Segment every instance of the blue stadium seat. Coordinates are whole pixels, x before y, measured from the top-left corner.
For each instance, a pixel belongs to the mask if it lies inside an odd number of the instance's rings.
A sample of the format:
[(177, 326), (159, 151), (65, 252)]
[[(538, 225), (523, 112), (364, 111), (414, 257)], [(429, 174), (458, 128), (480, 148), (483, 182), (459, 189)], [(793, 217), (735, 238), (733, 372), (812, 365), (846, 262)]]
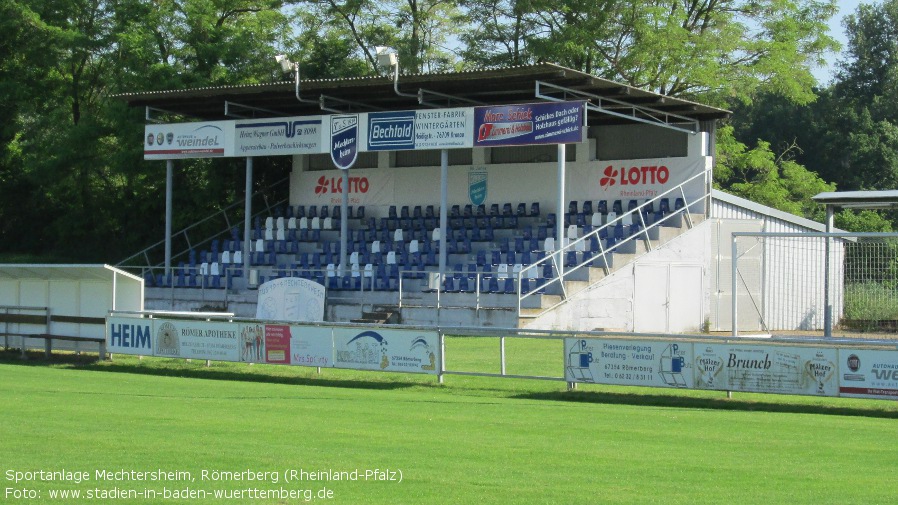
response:
[(523, 217), (527, 217), (526, 207), (526, 203), (519, 203), (517, 207), (516, 214), (519, 218)]
[(361, 220), (365, 219), (365, 206), (359, 206), (356, 210), (356, 218)]
[(486, 255), (485, 251), (481, 249), (476, 252), (475, 261), (476, 259), (476, 264), (481, 267), (482, 267), (487, 264), (486, 261)]
[(503, 293), (508, 294), (516, 294), (515, 279), (511, 277), (509, 277), (505, 279), (504, 278)]
[(516, 254), (514, 250), (509, 250), (506, 254), (506, 263), (512, 265), (516, 263), (517, 263), (516, 258)]
[(531, 204), (530, 215), (529, 213), (530, 217), (539, 217), (541, 213), (540, 211), (540, 207), (539, 202), (535, 202)]
[(686, 206), (685, 205), (683, 198), (678, 197), (675, 201), (675, 210), (677, 210), (681, 209)]
[(591, 216), (593, 213), (593, 209), (592, 202), (591, 200), (587, 200), (583, 202), (581, 214), (587, 216)]
[(480, 292), (486, 294), (491, 293), (490, 288), (490, 282), (491, 278), (483, 276), (481, 276), (480, 279)]
[(663, 215), (661, 216), (666, 215), (670, 213), (669, 200), (666, 198), (662, 198), (659, 202), (659, 212)]

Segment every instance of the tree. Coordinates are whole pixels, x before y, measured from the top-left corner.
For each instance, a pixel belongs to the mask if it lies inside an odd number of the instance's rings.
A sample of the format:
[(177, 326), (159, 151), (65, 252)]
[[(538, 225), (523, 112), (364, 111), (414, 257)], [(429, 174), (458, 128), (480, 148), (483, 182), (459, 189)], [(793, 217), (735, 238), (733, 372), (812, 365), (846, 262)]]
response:
[(717, 166), (715, 174), (715, 184), (738, 196), (803, 217), (814, 217), (819, 211), (819, 207), (809, 199), (820, 192), (834, 191), (835, 186), (824, 181), (815, 173), (810, 171), (790, 158), (792, 149), (787, 150), (777, 155), (770, 149), (770, 144), (764, 141), (758, 141), (757, 146), (751, 149), (733, 136), (733, 127), (727, 126), (718, 130), (717, 145)]
[[(480, 39), (505, 57), (504, 63), (531, 60), (553, 61), (583, 71), (668, 95), (700, 98), (705, 102), (723, 104), (732, 99), (747, 101), (759, 90), (769, 90), (803, 104), (813, 99), (812, 87), (815, 83), (809, 69), (821, 62), (826, 51), (836, 48), (836, 43), (828, 34), (827, 21), (836, 12), (834, 0), (699, 0), (687, 2), (680, 0), (644, 1), (598, 0), (523, 0), (500, 2), (479, 0), (468, 4), (477, 20), (490, 20), (490, 27), (466, 39), (468, 54), (478, 54)], [(489, 60), (489, 54), (479, 54), (480, 60)], [(519, 51), (521, 47), (527, 48), (523, 58)], [(499, 34), (508, 38), (498, 42)]]

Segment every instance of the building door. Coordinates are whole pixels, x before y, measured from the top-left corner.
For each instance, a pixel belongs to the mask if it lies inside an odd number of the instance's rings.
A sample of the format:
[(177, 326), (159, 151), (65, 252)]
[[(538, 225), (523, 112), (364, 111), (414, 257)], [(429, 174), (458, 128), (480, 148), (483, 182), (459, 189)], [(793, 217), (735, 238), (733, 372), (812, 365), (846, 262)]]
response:
[(660, 333), (693, 333), (699, 331), (703, 325), (703, 270), (701, 265), (679, 264), (636, 264), (635, 271), (634, 329), (637, 332)]

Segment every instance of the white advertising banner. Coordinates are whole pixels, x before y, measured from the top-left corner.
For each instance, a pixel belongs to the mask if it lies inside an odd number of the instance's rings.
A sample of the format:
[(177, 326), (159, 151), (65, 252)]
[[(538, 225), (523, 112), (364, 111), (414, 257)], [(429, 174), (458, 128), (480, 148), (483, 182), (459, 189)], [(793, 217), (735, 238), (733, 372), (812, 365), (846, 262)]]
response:
[(182, 158), (225, 157), (234, 157), (234, 121), (210, 122), (179, 123), (167, 124), (149, 124), (145, 126), (144, 143), (144, 159), (149, 160), (173, 159)]
[(333, 335), (331, 328), (319, 327), (290, 326), (290, 365), (321, 367), (334, 367)]
[(729, 344), (694, 344), (695, 388), (736, 391), (829, 396), (837, 396), (837, 353), (835, 349)]
[(343, 368), (434, 374), (438, 373), (439, 351), (438, 333), (413, 330), (380, 330), (338, 329), (333, 330), (334, 340), (334, 367)]
[(107, 351), (111, 353), (153, 356), (153, 335), (152, 328), (153, 320), (145, 318), (109, 317), (106, 320), (106, 329)]
[(239, 329), (236, 323), (178, 320), (154, 320), (154, 355), (160, 357), (203, 359), (226, 361), (241, 361), (241, 350), (238, 345), (243, 346), (243, 341), (238, 338)]
[(258, 297), (256, 315), (257, 319), (297, 322), (318, 322), (324, 319), (325, 286), (310, 280), (301, 278), (282, 278), (266, 282), (258, 287)]
[[(304, 172), (291, 178), (291, 199), (311, 205), (340, 205), (342, 201), (343, 185), (343, 172), (337, 169), (326, 171)], [(394, 176), (393, 171), (374, 170), (350, 170), (348, 193), (350, 205), (391, 205), (395, 203), (394, 192)]]
[(234, 146), (235, 156), (260, 156), (306, 154), (315, 154), (326, 152), (327, 148), (326, 133), (327, 128), (323, 126), (323, 116), (308, 116), (304, 117), (273, 118), (254, 120), (243, 120), (235, 121), (235, 139)]
[(469, 148), (473, 146), (474, 131), (473, 122), (474, 108), (455, 108), (428, 110), (384, 112), (362, 114), (361, 137), (366, 139), (362, 151), (461, 148)]
[(840, 377), (839, 386), (839, 396), (898, 400), (898, 351), (890, 350), (839, 349), (839, 356)]
[(565, 379), (569, 382), (578, 382), (641, 386), (685, 388), (693, 388), (692, 355), (693, 343), (583, 339), (565, 339), (564, 343), (566, 352)]
[[(582, 180), (568, 180), (569, 185), (594, 196), (590, 198), (614, 201), (634, 199), (641, 200), (654, 198), (669, 190), (710, 169), (713, 158), (701, 156), (694, 158), (669, 158), (638, 160), (596, 161), (596, 168), (580, 173)], [(694, 198), (704, 193), (704, 180), (699, 177), (685, 188), (686, 196)], [(673, 199), (680, 196), (678, 191), (676, 195), (670, 195), (672, 207)]]

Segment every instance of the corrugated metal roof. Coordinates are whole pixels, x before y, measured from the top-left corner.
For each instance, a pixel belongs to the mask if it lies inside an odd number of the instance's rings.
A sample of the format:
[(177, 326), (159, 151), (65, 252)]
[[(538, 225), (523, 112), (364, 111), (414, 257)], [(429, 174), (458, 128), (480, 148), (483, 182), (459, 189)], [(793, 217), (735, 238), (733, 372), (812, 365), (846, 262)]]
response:
[(885, 190), (883, 191), (861, 191), (827, 192), (821, 193), (811, 198), (821, 204), (855, 208), (881, 208), (898, 207), (898, 190)]
[[(729, 117), (729, 111), (687, 100), (665, 96), (549, 63), (532, 65), (453, 72), (400, 75), (399, 89), (408, 94), (423, 89), (468, 100), (491, 104), (523, 103), (536, 101), (535, 86), (538, 81), (623, 102), (630, 107), (649, 107), (663, 113), (675, 114), (701, 121)], [(294, 81), (285, 82), (207, 87), (175, 90), (133, 92), (113, 95), (134, 107), (148, 106), (205, 120), (225, 119), (224, 101), (276, 112), (281, 115), (307, 115), (322, 114), (316, 105), (296, 101)], [(365, 104), (376, 110), (406, 110), (424, 107), (414, 98), (399, 96), (394, 92), (392, 78), (384, 76), (367, 76), (332, 79), (301, 80), (301, 95), (315, 100), (321, 95)], [(628, 119), (603, 116), (601, 120), (607, 122), (624, 122)]]
[[(711, 194), (712, 198), (762, 215), (767, 216), (818, 232), (825, 232), (826, 228), (824, 224), (801, 217), (748, 200), (716, 189), (712, 189)], [(843, 232), (843, 230), (833, 229), (835, 233)]]

